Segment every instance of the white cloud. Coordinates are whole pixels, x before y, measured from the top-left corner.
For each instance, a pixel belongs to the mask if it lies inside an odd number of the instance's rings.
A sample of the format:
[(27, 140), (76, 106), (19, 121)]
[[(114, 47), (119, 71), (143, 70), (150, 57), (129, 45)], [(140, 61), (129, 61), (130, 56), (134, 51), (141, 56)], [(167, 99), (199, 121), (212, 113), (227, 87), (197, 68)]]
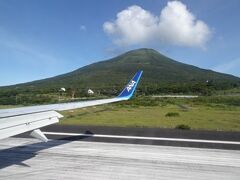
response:
[(103, 28), (105, 32), (113, 38), (113, 42), (118, 45), (122, 46), (143, 44), (160, 43), (173, 44), (173, 45), (193, 47), (203, 47), (209, 39), (211, 34), (210, 30), (206, 23), (200, 20), (197, 20), (193, 14), (187, 9), (186, 5), (179, 1), (170, 1), (162, 10), (159, 16), (155, 16), (150, 12), (136, 5), (131, 6), (117, 14), (117, 18), (111, 22), (108, 21), (103, 24)]
[(233, 74), (239, 77), (240, 77), (240, 58), (236, 58), (238, 59), (235, 59), (226, 63), (221, 64), (213, 68), (214, 71), (221, 72), (229, 74)]

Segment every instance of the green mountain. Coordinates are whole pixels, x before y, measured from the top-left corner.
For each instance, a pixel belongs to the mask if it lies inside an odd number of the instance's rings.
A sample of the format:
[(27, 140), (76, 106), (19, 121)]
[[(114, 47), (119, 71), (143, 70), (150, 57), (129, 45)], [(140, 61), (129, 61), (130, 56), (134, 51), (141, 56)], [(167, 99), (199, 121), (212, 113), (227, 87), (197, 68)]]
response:
[(111, 59), (91, 64), (68, 73), (54, 77), (36, 81), (0, 88), (5, 90), (28, 91), (55, 92), (62, 87), (69, 89), (85, 89), (89, 88), (103, 92), (108, 90), (119, 91), (122, 87), (137, 70), (143, 70), (143, 75), (139, 89), (143, 92), (154, 93), (170, 91), (171, 92), (187, 92), (198, 91), (205, 87), (210, 87), (213, 89), (225, 89), (240, 86), (240, 78), (231, 75), (215, 72), (211, 70), (202, 69), (194, 66), (181, 63), (167, 57), (152, 49), (136, 49), (138, 50), (133, 50)]

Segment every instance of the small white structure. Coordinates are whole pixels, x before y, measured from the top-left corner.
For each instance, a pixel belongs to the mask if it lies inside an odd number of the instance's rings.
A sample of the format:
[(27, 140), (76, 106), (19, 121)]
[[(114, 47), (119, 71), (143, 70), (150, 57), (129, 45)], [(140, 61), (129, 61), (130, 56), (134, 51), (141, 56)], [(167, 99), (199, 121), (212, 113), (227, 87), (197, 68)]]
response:
[(90, 89), (88, 89), (88, 93), (89, 95), (93, 95), (94, 93), (94, 91)]
[(60, 89), (61, 92), (65, 92), (67, 90), (63, 87), (61, 88)]

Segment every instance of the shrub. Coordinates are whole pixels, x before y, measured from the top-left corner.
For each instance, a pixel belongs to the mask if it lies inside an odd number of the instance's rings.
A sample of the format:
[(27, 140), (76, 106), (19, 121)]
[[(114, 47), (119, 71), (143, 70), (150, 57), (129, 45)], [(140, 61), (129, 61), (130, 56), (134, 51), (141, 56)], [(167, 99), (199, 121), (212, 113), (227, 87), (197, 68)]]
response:
[(167, 117), (175, 117), (180, 116), (179, 113), (175, 112), (168, 112), (168, 113), (164, 115)]
[(175, 127), (176, 129), (189, 130), (191, 129), (190, 126), (184, 124), (180, 124)]

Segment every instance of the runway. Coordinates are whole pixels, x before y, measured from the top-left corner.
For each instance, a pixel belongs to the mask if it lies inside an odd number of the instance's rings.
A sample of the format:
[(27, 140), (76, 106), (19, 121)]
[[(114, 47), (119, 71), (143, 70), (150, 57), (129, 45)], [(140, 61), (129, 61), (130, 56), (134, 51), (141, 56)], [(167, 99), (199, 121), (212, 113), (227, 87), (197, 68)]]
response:
[(234, 141), (221, 141), (213, 140), (195, 139), (191, 139), (173, 138), (153, 137), (135, 136), (117, 135), (96, 134), (90, 133), (74, 133), (56, 132), (42, 132), (46, 135), (61, 136), (76, 137), (89, 138), (93, 137), (102, 138), (111, 138), (115, 140), (116, 139), (123, 139), (140, 140), (159, 141), (164, 141), (183, 142), (187, 142), (192, 143), (190, 142), (198, 143), (202, 143), (219, 144), (225, 144), (236, 145), (240, 145), (240, 142)]
[(31, 138), (9, 138), (0, 141), (0, 179), (91, 179), (124, 179), (128, 180), (135, 179), (184, 179), (195, 179), (199, 180), (204, 179), (239, 179), (240, 175), (240, 150), (228, 150), (199, 148), (179, 147), (133, 144), (93, 142), (77, 141), (55, 140), (43, 143)]
[[(234, 150), (240, 150), (240, 132), (223, 132), (219, 131), (187, 130), (170, 129), (158, 128), (151, 128), (117, 127), (91, 126), (57, 125), (52, 125), (42, 128), (42, 129), (48, 138), (53, 139), (66, 139), (70, 140), (81, 139), (81, 141), (101, 142), (120, 143), (140, 144), (151, 145), (159, 145), (174, 146), (189, 147), (206, 148)], [(20, 135), (20, 137), (29, 137), (29, 133), (25, 133), (27, 134)]]

